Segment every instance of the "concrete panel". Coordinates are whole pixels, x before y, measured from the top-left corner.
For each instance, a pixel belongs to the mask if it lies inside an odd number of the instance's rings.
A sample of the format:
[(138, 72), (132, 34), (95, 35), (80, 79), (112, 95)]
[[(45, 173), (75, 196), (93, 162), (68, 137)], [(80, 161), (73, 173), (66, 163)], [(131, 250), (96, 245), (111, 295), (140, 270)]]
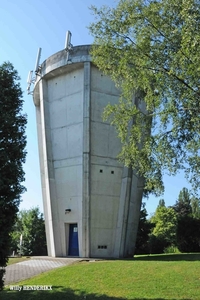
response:
[(52, 130), (52, 139), (53, 159), (56, 160), (70, 158), (78, 156), (81, 156), (82, 150), (82, 123), (78, 123), (80, 124), (76, 124), (69, 126), (61, 128), (57, 128)]
[(53, 162), (55, 170), (57, 168), (61, 168), (63, 167), (82, 165), (82, 156), (73, 158), (68, 158), (61, 160), (57, 160)]
[(64, 97), (56, 101), (50, 103), (50, 125), (52, 129), (62, 127), (73, 124), (82, 122), (83, 120), (83, 91)]
[(61, 76), (48, 80), (48, 101), (50, 102), (61, 99), (66, 95), (66, 76)]
[[(102, 118), (104, 109), (109, 103), (112, 105), (118, 103), (119, 96), (107, 94), (96, 91), (91, 91), (91, 100), (92, 98), (91, 105), (91, 120), (94, 121), (99, 122), (103, 122)], [(104, 122), (108, 124), (110, 123), (108, 122)]]
[(81, 92), (78, 92), (66, 97), (66, 101), (67, 105), (66, 109), (67, 115), (67, 125), (75, 124), (78, 123), (83, 122), (83, 91), (79, 91)]
[(101, 72), (94, 66), (92, 66), (91, 71), (91, 90), (100, 92), (104, 94), (119, 95), (119, 90), (115, 87), (115, 83), (109, 77), (105, 75)]
[(108, 182), (102, 181), (104, 182), (92, 180), (91, 183), (91, 194), (94, 195), (103, 195), (119, 197), (120, 191), (120, 184), (114, 182), (114, 183), (107, 181)]
[(108, 149), (109, 131), (109, 125), (97, 122), (91, 122), (91, 141), (92, 139), (91, 146), (91, 154), (94, 155), (107, 157), (108, 155)]
[(80, 124), (75, 124), (67, 127), (67, 146), (68, 144), (67, 153), (68, 157), (74, 157), (82, 155), (83, 137), (82, 135), (83, 125), (82, 123), (78, 123)]
[(66, 95), (71, 95), (83, 90), (83, 68), (79, 68), (75, 70), (74, 70), (69, 73), (68, 72), (65, 76), (66, 92)]
[(109, 166), (113, 167), (111, 166), (119, 167), (119, 168), (123, 167), (122, 162), (121, 164), (117, 158), (107, 157), (101, 157), (93, 155), (91, 155), (91, 165), (98, 165)]
[(79, 69), (75, 70), (71, 71), (73, 72), (67, 73), (62, 75), (48, 80), (48, 100), (49, 102), (56, 101), (60, 99), (61, 99), (67, 95), (70, 95), (78, 92), (82, 90), (83, 90), (83, 71), (82, 69)]
[(92, 164), (91, 167), (91, 172), (92, 180), (100, 180), (105, 182), (108, 181), (112, 182), (119, 183), (121, 184), (121, 180), (122, 172), (121, 168), (113, 166), (106, 166), (105, 164), (103, 165)]
[(57, 199), (59, 199), (60, 206), (62, 202), (61, 198), (62, 200), (63, 196), (67, 204), (73, 198), (71, 197), (77, 196), (81, 194), (81, 187), (78, 183), (77, 185), (74, 181), (70, 186), (70, 183), (68, 181), (64, 182), (60, 182), (58, 181), (56, 185), (57, 193)]
[(52, 144), (53, 160), (66, 159), (68, 155), (67, 154), (68, 145), (67, 144), (67, 139), (66, 126), (63, 130), (63, 128), (57, 128), (51, 131), (52, 139)]
[(53, 129), (61, 127), (67, 126), (67, 108), (66, 97), (64, 97), (56, 101), (50, 103), (50, 127)]
[(91, 122), (91, 137), (92, 141), (91, 146), (91, 154), (94, 155), (106, 157), (111, 157), (116, 158), (117, 156), (120, 152), (121, 148), (121, 144), (120, 140), (117, 136), (116, 130), (114, 127), (102, 122), (101, 123), (97, 122)]
[(64, 198), (75, 196), (82, 196), (82, 166), (72, 166), (70, 167), (55, 169), (55, 176), (56, 184), (57, 196), (59, 199)]
[(66, 246), (66, 237), (65, 228), (65, 224), (62, 222), (60, 222), (59, 225), (59, 234), (62, 238), (61, 239), (60, 248), (59, 252), (60, 250), (60, 256), (65, 256), (67, 255)]
[(92, 165), (91, 168), (91, 194), (113, 196), (120, 197), (120, 193), (121, 183), (122, 172), (121, 168), (110, 167), (106, 166)]
[(90, 216), (91, 224), (91, 228), (107, 228), (111, 229), (112, 228), (114, 229), (116, 226), (117, 217), (118, 209), (118, 197), (109, 196), (101, 195), (91, 195), (91, 212)]
[[(92, 230), (91, 237), (91, 257), (112, 257), (113, 249), (112, 241), (113, 237), (113, 230), (111, 229), (100, 228), (96, 228)], [(98, 248), (99, 246), (102, 247), (102, 246), (106, 246), (107, 247), (106, 249)]]
[[(66, 197), (59, 199), (59, 210), (60, 220), (64, 222), (71, 223), (76, 223), (78, 219), (79, 220), (80, 220), (81, 214), (81, 202), (82, 198), (80, 197), (73, 196), (69, 197), (66, 194)], [(66, 209), (71, 209), (71, 212), (65, 212)]]

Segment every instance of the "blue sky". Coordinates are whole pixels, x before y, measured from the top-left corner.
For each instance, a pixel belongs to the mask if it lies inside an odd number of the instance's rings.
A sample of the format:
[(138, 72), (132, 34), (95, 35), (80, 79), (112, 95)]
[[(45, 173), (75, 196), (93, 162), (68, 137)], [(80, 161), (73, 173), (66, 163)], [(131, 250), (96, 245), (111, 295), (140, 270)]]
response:
[[(41, 211), (43, 211), (39, 165), (35, 109), (32, 96), (26, 94), (27, 82), (28, 71), (34, 69), (38, 47), (42, 47), (41, 62), (53, 54), (64, 48), (66, 31), (69, 30), (72, 32), (72, 43), (74, 46), (93, 43), (93, 39), (89, 34), (87, 27), (94, 19), (89, 8), (92, 5), (100, 6), (105, 4), (108, 5), (115, 5), (116, 0), (46, 0), (0, 0), (0, 64), (6, 61), (10, 61), (18, 72), (21, 78), (21, 86), (24, 93), (24, 112), (28, 115), (27, 136), (27, 149), (28, 153), (24, 168), (26, 175), (25, 185), (28, 191), (22, 195), (22, 202), (19, 209), (29, 209), (38, 205)], [(173, 205), (175, 202), (181, 189), (189, 186), (184, 178), (183, 173), (175, 177), (164, 176), (165, 188), (165, 193), (162, 197), (156, 198), (151, 196), (147, 201), (146, 207), (150, 215), (154, 212), (160, 198), (164, 198), (167, 205)]]

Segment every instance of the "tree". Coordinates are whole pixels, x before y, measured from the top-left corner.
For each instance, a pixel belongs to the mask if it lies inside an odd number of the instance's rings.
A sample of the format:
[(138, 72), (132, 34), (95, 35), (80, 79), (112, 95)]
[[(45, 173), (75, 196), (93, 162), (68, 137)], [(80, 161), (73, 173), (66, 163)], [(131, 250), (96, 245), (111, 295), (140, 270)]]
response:
[[(93, 6), (91, 8), (96, 18), (96, 22), (92, 23), (89, 28), (95, 39), (92, 55), (94, 63), (104, 72), (110, 76), (122, 90), (123, 97), (118, 105), (108, 106), (105, 111), (105, 117), (110, 117), (111, 123), (116, 127), (123, 144), (122, 151), (120, 157), (126, 165), (130, 165), (144, 175), (146, 179), (146, 186), (155, 187), (157, 191), (162, 190), (162, 170), (167, 169), (171, 174), (175, 174), (179, 169), (185, 169), (187, 176), (191, 175), (190, 180), (198, 189), (200, 162), (199, 152), (200, 136), (200, 121), (199, 117), (200, 103), (199, 68), (200, 32), (199, 34), (200, 21), (199, 17), (200, 5), (198, 1), (193, 0), (185, 1), (167, 0), (155, 1), (133, 0), (135, 1), (121, 0), (116, 8), (103, 7), (99, 9)], [(142, 98), (146, 105), (149, 115), (144, 115), (137, 104), (132, 102), (133, 96), (140, 91), (144, 92), (138, 94), (138, 101)], [(145, 144), (140, 149), (144, 131), (151, 124), (151, 136), (145, 140)], [(126, 130), (134, 117), (134, 122), (130, 131)], [(153, 121), (148, 123), (150, 117)]]
[(3, 276), (8, 259), (10, 247), (10, 233), (16, 218), (20, 201), (20, 196), (25, 190), (24, 186), (21, 184), (24, 180), (23, 164), (25, 161), (26, 152), (25, 150), (26, 142), (25, 129), (27, 120), (25, 115), (22, 114), (22, 105), (23, 107), (22, 93), (19, 82), (19, 78), (17, 72), (10, 62), (0, 65), (0, 142), (0, 291), (3, 287)]
[[(46, 239), (45, 232), (45, 227), (43, 215), (40, 211), (38, 207), (27, 210), (23, 210), (19, 212), (17, 218), (12, 234), (12, 250), (19, 253), (23, 255), (47, 255)], [(19, 245), (20, 237), (22, 234), (22, 246)]]
[(156, 253), (163, 252), (164, 248), (168, 247), (169, 246), (175, 246), (176, 244), (176, 237), (177, 221), (177, 217), (176, 213), (173, 208), (167, 207), (163, 205), (163, 202), (162, 205), (158, 205), (158, 206), (153, 217), (152, 217), (150, 221), (154, 224), (154, 227), (152, 231), (151, 241), (152, 243), (151, 248), (151, 253)]
[(200, 237), (199, 239), (200, 233), (200, 220), (198, 219), (199, 211), (199, 203), (198, 199), (191, 196), (187, 188), (183, 188), (180, 192), (178, 198), (175, 205), (173, 207), (177, 215), (178, 222), (177, 227), (177, 245), (179, 250), (183, 252), (199, 252), (200, 250)]
[(176, 212), (179, 219), (186, 216), (190, 216), (192, 214), (191, 199), (190, 199), (191, 197), (187, 188), (184, 187), (180, 192), (177, 200), (175, 205), (173, 207)]
[(145, 254), (149, 253), (149, 249), (148, 245), (149, 235), (153, 226), (147, 219), (148, 213), (147, 215), (147, 211), (145, 207), (145, 203), (142, 203), (140, 214), (140, 218), (138, 228), (136, 244), (135, 249), (135, 254)]
[(200, 219), (200, 199), (196, 197), (192, 197), (191, 200), (192, 214), (193, 218)]
[(178, 249), (182, 252), (200, 252), (200, 219), (197, 219), (190, 216), (186, 216), (184, 217), (183, 217), (178, 220), (177, 233), (177, 243)]
[(165, 207), (165, 203), (164, 199), (160, 199), (159, 202), (158, 207)]
[[(99, 9), (93, 5), (91, 9), (96, 18), (95, 22), (89, 26), (90, 33), (94, 36), (94, 45), (91, 53), (94, 62), (100, 70), (111, 77), (122, 92), (119, 104), (107, 106), (104, 113), (104, 119), (109, 119), (111, 124), (115, 126), (122, 143), (122, 148), (119, 158), (125, 165), (137, 170), (138, 175), (145, 179), (144, 191), (148, 194), (149, 190), (157, 195), (162, 193), (164, 188), (162, 178), (165, 171), (174, 176), (182, 168), (186, 176), (196, 190), (198, 190), (200, 181), (200, 158), (199, 154), (200, 136), (200, 103), (199, 99), (200, 95), (199, 75), (200, 65), (199, 55), (200, 45), (200, 20), (199, 16), (200, 6), (199, 2), (194, 0), (158, 0), (121, 0), (115, 8), (103, 7)], [(144, 103), (146, 113), (141, 109)]]

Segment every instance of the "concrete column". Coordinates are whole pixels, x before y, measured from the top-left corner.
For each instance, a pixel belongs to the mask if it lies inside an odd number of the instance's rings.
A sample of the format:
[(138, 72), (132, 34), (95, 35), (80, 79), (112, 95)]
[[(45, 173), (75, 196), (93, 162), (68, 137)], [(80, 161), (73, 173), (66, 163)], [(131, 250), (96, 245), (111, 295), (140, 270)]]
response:
[(90, 235), (89, 230), (90, 226), (89, 222), (90, 212), (90, 112), (91, 90), (90, 84), (91, 80), (90, 62), (84, 62), (84, 82), (83, 105), (83, 185), (82, 208), (82, 257), (90, 257)]
[(50, 184), (49, 177), (48, 159), (47, 146), (47, 133), (45, 121), (46, 121), (45, 104), (45, 89), (46, 83), (44, 80), (40, 80), (39, 84), (40, 106), (40, 122), (38, 122), (40, 127), (39, 134), (39, 141), (40, 155), (43, 155), (40, 157), (40, 161), (43, 161), (42, 166), (42, 179), (43, 201), (44, 207), (45, 221), (45, 225), (47, 233), (48, 238), (47, 241), (48, 255), (51, 256), (55, 257), (55, 247), (54, 238), (53, 221), (52, 219), (51, 200)]
[(138, 177), (134, 171), (132, 171), (132, 177), (131, 188), (129, 206), (128, 211), (127, 222), (126, 237), (125, 242), (124, 257), (132, 257), (134, 252), (137, 235), (138, 226), (140, 215), (140, 211), (141, 207), (142, 199), (144, 184), (144, 178), (142, 177)]
[(118, 215), (116, 232), (115, 235), (114, 256), (114, 257), (118, 258), (120, 257), (124, 257), (124, 248), (126, 237), (127, 223), (129, 206), (131, 189), (132, 173), (130, 168), (124, 167), (123, 170), (121, 188), (119, 203)]

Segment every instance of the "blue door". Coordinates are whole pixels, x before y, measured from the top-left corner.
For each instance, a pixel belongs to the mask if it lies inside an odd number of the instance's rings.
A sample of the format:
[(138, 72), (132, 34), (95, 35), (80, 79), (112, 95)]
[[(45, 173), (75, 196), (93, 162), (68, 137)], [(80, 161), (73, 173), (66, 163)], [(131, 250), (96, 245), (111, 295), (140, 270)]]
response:
[(69, 224), (69, 246), (68, 255), (73, 256), (79, 256), (78, 238), (78, 229), (77, 224)]

